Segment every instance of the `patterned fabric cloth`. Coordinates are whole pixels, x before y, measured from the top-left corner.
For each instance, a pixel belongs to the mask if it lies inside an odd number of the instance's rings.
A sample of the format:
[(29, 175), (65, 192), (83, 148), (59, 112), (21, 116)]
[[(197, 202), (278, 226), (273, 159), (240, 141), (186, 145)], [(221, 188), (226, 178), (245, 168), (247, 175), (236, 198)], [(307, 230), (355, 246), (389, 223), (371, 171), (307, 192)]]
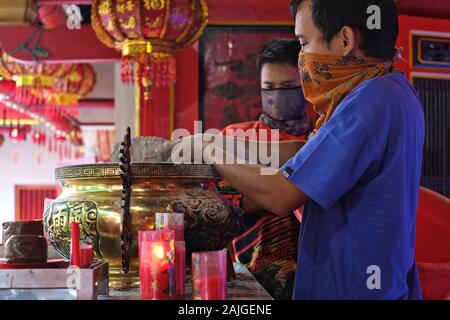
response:
[(345, 57), (331, 56), (300, 52), (299, 57), (299, 67), (302, 77), (302, 85), (304, 94), (306, 99), (313, 104), (315, 112), (319, 115), (313, 135), (329, 120), (335, 110), (336, 106), (355, 88), (364, 81), (385, 75), (396, 70), (394, 66), (394, 61), (381, 61), (380, 59), (352, 56)]
[[(296, 264), (298, 249), (298, 240), (300, 227), (300, 223), (294, 214), (282, 217), (262, 209), (259, 213), (244, 216), (245, 232), (232, 240), (232, 248), (234, 252), (234, 257), (236, 261), (246, 266), (247, 268), (270, 295), (277, 300), (288, 300), (292, 299), (293, 286), (295, 281)], [(221, 182), (218, 189), (222, 197), (229, 200), (235, 205), (239, 205), (242, 197), (236, 190), (228, 186), (226, 182)]]
[[(293, 288), (297, 263), (298, 242), (300, 223), (295, 214), (283, 217), (264, 210), (256, 213), (244, 216), (245, 231), (232, 240), (232, 247), (236, 261), (245, 265), (263, 287), (275, 300), (287, 300), (292, 299)], [(271, 129), (266, 125), (259, 121), (231, 125), (222, 130), (222, 135), (235, 136), (233, 129), (240, 129), (244, 131), (248, 129), (255, 130), (254, 135), (246, 138), (257, 140), (259, 136), (259, 129)], [(228, 182), (224, 180), (217, 184), (220, 195), (237, 206), (241, 206), (242, 195), (230, 186)], [(297, 140), (306, 140), (306, 136), (293, 136), (280, 130), (280, 141)]]

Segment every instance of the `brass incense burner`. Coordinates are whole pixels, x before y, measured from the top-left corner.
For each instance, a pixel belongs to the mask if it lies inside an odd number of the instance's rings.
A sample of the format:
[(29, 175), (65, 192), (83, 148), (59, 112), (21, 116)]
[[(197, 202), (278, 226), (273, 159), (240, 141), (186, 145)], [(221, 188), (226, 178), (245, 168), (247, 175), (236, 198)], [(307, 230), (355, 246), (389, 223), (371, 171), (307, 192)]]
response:
[(168, 208), (174, 212), (185, 212), (185, 230), (186, 250), (189, 258), (191, 252), (223, 249), (237, 234), (241, 226), (240, 214), (222, 202), (215, 190), (214, 183), (222, 178), (212, 166), (201, 164), (141, 163), (132, 163), (131, 167), (133, 179), (130, 210), (133, 239), (131, 249), (131, 263), (130, 270), (126, 275), (121, 272), (121, 248), (120, 244), (121, 226), (120, 205), (122, 189), (118, 163), (105, 163), (103, 164), (69, 166), (56, 169), (56, 180), (62, 187), (62, 194), (47, 206), (44, 215), (44, 227), (49, 240), (58, 252), (66, 259), (70, 259), (70, 221), (76, 220), (80, 225), (80, 239), (94, 243), (96, 257), (109, 261), (110, 288), (126, 288), (135, 287), (139, 285), (138, 268), (138, 255), (137, 232), (141, 230), (154, 230), (154, 213), (159, 212), (167, 212)]

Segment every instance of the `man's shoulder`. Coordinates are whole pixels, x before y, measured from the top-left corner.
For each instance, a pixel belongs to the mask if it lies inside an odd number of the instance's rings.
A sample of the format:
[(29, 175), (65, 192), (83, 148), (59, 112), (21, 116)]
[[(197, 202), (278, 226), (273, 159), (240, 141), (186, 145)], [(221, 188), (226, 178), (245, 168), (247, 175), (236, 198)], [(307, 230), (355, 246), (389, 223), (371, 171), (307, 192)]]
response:
[(377, 77), (363, 82), (352, 91), (348, 98), (358, 100), (364, 100), (365, 104), (381, 104), (384, 106), (401, 103), (406, 103), (412, 95), (417, 99), (417, 95), (413, 87), (408, 82), (405, 76), (399, 72), (394, 72), (381, 77)]
[(359, 115), (359, 120), (366, 120), (371, 122), (377, 119), (387, 121), (389, 117), (396, 118), (396, 114), (400, 116), (405, 108), (417, 107), (421, 107), (420, 99), (413, 88), (402, 73), (398, 72), (394, 72), (386, 75), (365, 81), (358, 86), (341, 102), (342, 110)]

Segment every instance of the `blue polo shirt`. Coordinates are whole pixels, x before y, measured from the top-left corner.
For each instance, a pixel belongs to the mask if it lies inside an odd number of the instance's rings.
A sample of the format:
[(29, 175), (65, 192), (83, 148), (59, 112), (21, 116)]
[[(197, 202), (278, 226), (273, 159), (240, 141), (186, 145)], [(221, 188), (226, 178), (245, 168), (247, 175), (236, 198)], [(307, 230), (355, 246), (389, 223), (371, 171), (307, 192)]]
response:
[(299, 244), (299, 252), (295, 286), (293, 295), (294, 299), (422, 299), (414, 256), (416, 212), (421, 171), (422, 151), (424, 140), (424, 123), (423, 110), (416, 92), (401, 73), (395, 72), (382, 77), (366, 81), (353, 90), (339, 105), (331, 118), (301, 150), (280, 169), (289, 180), (310, 197), (310, 201), (305, 205)]

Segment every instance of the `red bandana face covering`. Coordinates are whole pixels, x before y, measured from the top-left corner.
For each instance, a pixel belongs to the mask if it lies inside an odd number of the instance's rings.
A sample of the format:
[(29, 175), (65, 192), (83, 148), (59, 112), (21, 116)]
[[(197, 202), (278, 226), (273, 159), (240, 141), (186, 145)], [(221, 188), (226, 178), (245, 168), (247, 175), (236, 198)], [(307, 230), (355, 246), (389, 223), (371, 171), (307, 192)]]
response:
[(300, 52), (299, 57), (299, 67), (301, 75), (303, 92), (306, 100), (313, 104), (315, 112), (319, 115), (313, 135), (329, 120), (335, 109), (344, 98), (363, 81), (383, 76), (396, 70), (393, 61), (383, 61), (379, 59), (353, 56), (331, 56)]

